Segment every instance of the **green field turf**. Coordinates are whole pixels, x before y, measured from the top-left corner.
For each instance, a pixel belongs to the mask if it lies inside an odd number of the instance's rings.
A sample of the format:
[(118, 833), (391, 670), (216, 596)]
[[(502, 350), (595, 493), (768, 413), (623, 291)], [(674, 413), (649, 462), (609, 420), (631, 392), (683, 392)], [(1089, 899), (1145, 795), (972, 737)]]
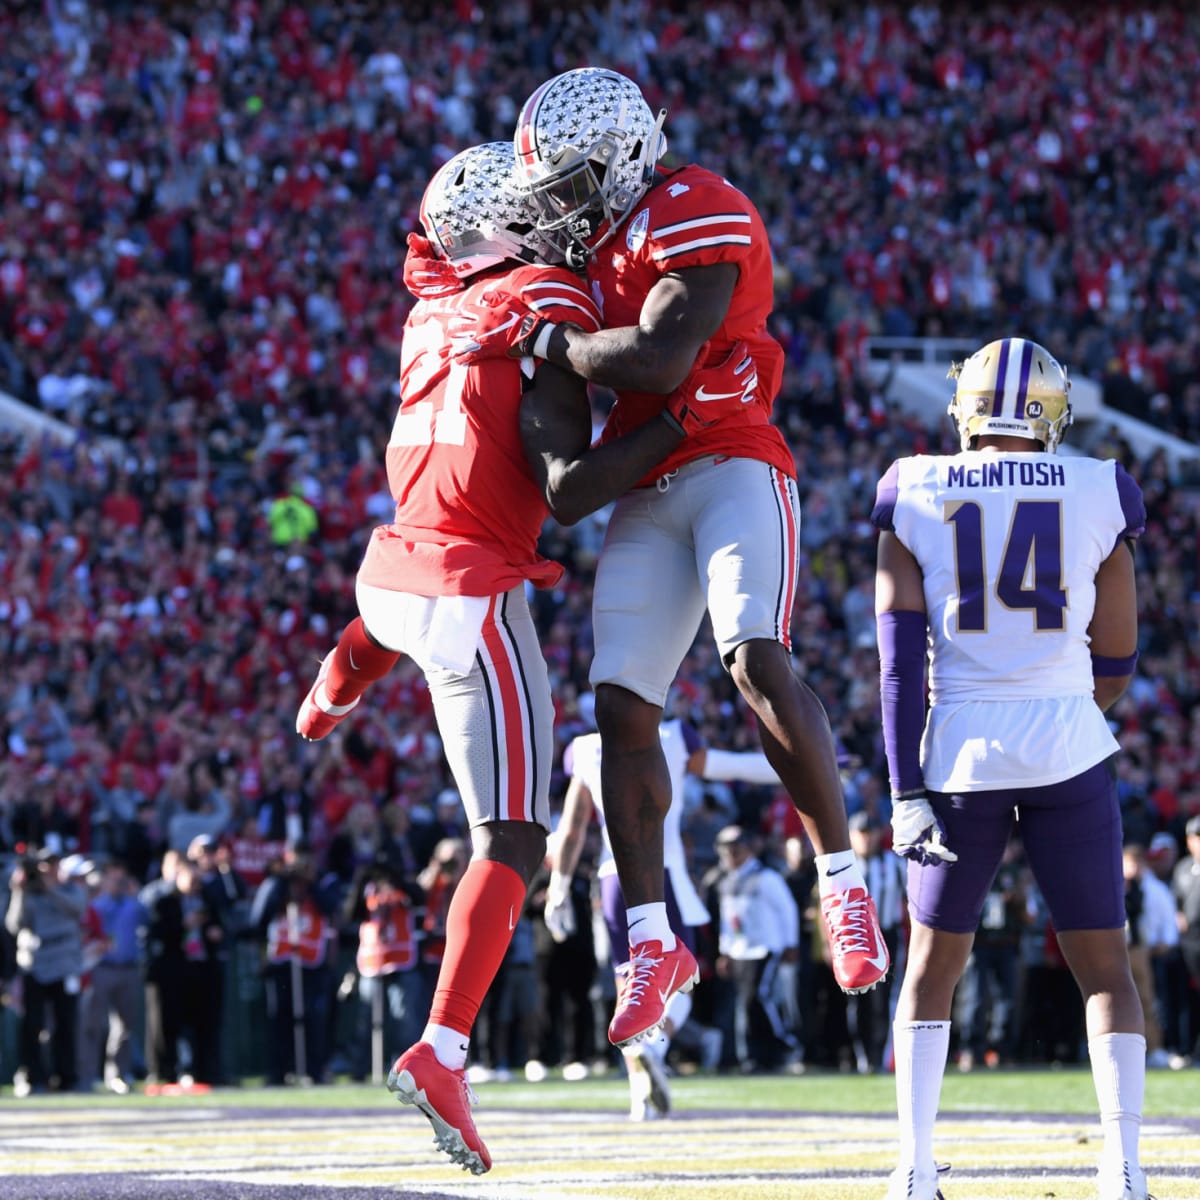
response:
[[(19, 1102), (0, 1093), (0, 1175), (26, 1179), (35, 1190), (0, 1195), (60, 1196), (50, 1185), (66, 1181), (68, 1194), (116, 1194), (114, 1180), (133, 1181), (138, 1194), (245, 1197), (330, 1198), (471, 1197), (488, 1200), (880, 1200), (895, 1155), (892, 1078), (813, 1073), (799, 1078), (698, 1075), (674, 1080), (675, 1112), (672, 1119), (639, 1125), (627, 1122), (627, 1088), (622, 1078), (481, 1085), (477, 1121), (496, 1163), (484, 1178), (468, 1177), (434, 1152), (428, 1125), (415, 1111), (396, 1104), (382, 1087), (241, 1088), (183, 1097), (38, 1097)], [(946, 1078), (938, 1156), (954, 1165), (943, 1185), (946, 1200), (1095, 1200), (1094, 1171), (1100, 1144), (1090, 1074), (1083, 1068), (1054, 1071), (953, 1072)], [(1200, 1070), (1153, 1073), (1148, 1080), (1143, 1156), (1157, 1200), (1200, 1200)]]
[[(799, 1077), (699, 1074), (673, 1080), (676, 1109), (687, 1113), (714, 1109), (805, 1111), (888, 1114), (894, 1111), (894, 1079), (889, 1075), (862, 1076), (819, 1071)], [(979, 1070), (965, 1074), (950, 1070), (942, 1090), (942, 1112), (1028, 1112), (1093, 1115), (1096, 1101), (1089, 1070), (1084, 1066), (1050, 1070)], [(255, 1086), (222, 1089), (208, 1096), (147, 1097), (137, 1092), (122, 1098), (101, 1093), (91, 1096), (34, 1097), (22, 1104), (51, 1104), (56, 1107), (196, 1105), (344, 1109), (370, 1106), (390, 1100), (382, 1086), (341, 1083), (328, 1087), (263, 1088)], [(617, 1072), (568, 1084), (554, 1073), (544, 1083), (489, 1083), (475, 1086), (484, 1107), (623, 1110), (629, 1101), (626, 1083)], [(1200, 1068), (1176, 1072), (1160, 1071), (1147, 1074), (1145, 1112), (1148, 1117), (1200, 1117)], [(0, 1089), (0, 1097), (11, 1096), (11, 1089)]]

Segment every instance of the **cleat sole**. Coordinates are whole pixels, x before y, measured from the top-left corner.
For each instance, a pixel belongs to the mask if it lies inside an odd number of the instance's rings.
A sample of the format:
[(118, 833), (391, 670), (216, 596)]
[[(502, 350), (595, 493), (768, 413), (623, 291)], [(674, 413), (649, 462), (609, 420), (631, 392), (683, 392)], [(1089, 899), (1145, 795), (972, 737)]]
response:
[(669, 1085), (664, 1067), (650, 1056), (646, 1056), (645, 1066), (650, 1079), (649, 1101), (658, 1114), (665, 1117), (670, 1113), (671, 1099)]
[(488, 1169), (479, 1154), (468, 1146), (457, 1128), (447, 1122), (428, 1101), (426, 1092), (418, 1086), (408, 1069), (397, 1072), (393, 1069), (389, 1073), (386, 1086), (401, 1103), (415, 1107), (425, 1115), (434, 1129), (434, 1145), (455, 1163), (476, 1176), (485, 1174)]

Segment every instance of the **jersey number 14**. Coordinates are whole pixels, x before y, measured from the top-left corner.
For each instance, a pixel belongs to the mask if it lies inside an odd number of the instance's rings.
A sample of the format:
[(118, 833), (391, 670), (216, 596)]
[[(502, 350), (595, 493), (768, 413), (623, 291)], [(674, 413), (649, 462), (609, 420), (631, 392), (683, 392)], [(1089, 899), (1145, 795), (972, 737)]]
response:
[(990, 589), (983, 539), (983, 513), (980, 504), (970, 501), (947, 503), (943, 519), (952, 526), (958, 591), (957, 628), (959, 632), (984, 632), (987, 628), (987, 604), (990, 590), (1006, 609), (1032, 611), (1037, 632), (1063, 631), (1067, 596), (1063, 581), (1062, 536), (1062, 509), (1061, 502), (1024, 500), (1016, 502), (994, 584)]

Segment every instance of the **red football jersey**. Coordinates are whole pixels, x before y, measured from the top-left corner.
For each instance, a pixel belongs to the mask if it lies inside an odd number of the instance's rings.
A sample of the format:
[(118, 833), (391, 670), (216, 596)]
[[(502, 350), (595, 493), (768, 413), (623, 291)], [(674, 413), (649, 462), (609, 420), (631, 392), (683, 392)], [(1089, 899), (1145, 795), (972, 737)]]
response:
[[(726, 318), (710, 342), (706, 364), (717, 364), (740, 339), (750, 346), (760, 379), (757, 400), (706, 430), (688, 437), (643, 483), (696, 458), (712, 454), (759, 459), (794, 477), (794, 459), (780, 431), (770, 423), (771, 410), (782, 379), (784, 350), (765, 328), (773, 303), (773, 270), (767, 234), (759, 213), (748, 198), (720, 176), (692, 164), (662, 175), (610, 243), (602, 246), (589, 264), (589, 275), (608, 328), (638, 324), (644, 299), (661, 276), (677, 270), (725, 262), (736, 263), (741, 269)], [(606, 425), (602, 440), (609, 440), (639, 426), (663, 409), (663, 395), (619, 390), (618, 401)]]
[(521, 364), (515, 359), (488, 359), (469, 367), (451, 358), (452, 329), (457, 322), (468, 322), (485, 292), (502, 287), (554, 321), (569, 321), (590, 332), (600, 328), (599, 313), (581, 281), (564, 269), (532, 266), (475, 280), (453, 295), (418, 301), (405, 323), (401, 360), (401, 401), (386, 452), (389, 486), (396, 505), (395, 522), (374, 529), (358, 578), (366, 584), (419, 594), (484, 596), (501, 593), (527, 579), (543, 588), (560, 579), (563, 567), (537, 554), (536, 544), (548, 509), (527, 464), (520, 435)]

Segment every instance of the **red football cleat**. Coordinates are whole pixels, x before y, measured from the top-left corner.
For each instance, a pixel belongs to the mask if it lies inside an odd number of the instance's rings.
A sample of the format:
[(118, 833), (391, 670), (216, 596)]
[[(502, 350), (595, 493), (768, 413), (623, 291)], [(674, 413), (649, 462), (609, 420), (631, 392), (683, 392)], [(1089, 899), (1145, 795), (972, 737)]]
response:
[(296, 732), (309, 741), (319, 740), (331, 732), (335, 726), (359, 704), (361, 695), (348, 704), (336, 705), (329, 701), (324, 685), (332, 663), (332, 651), (323, 659), (315, 680), (299, 710), (296, 722)]
[(608, 1036), (611, 1044), (624, 1047), (662, 1026), (666, 1005), (675, 991), (690, 992), (700, 978), (695, 957), (680, 941), (673, 950), (664, 951), (660, 941), (647, 941), (631, 947), (631, 960), (617, 968), (617, 995), (615, 1012), (609, 1027)]
[(837, 983), (844, 992), (852, 994), (868, 991), (884, 979), (890, 964), (890, 956), (880, 928), (874, 902), (864, 888), (854, 887), (829, 894), (820, 902), (831, 951), (832, 969)]
[(401, 1102), (416, 1107), (426, 1115), (435, 1131), (435, 1144), (456, 1163), (477, 1176), (486, 1173), (492, 1165), (490, 1155), (476, 1129), (470, 1109), (477, 1101), (466, 1080), (464, 1071), (454, 1071), (446, 1067), (437, 1059), (432, 1046), (424, 1042), (418, 1042), (398, 1058), (389, 1072), (387, 1086)]

